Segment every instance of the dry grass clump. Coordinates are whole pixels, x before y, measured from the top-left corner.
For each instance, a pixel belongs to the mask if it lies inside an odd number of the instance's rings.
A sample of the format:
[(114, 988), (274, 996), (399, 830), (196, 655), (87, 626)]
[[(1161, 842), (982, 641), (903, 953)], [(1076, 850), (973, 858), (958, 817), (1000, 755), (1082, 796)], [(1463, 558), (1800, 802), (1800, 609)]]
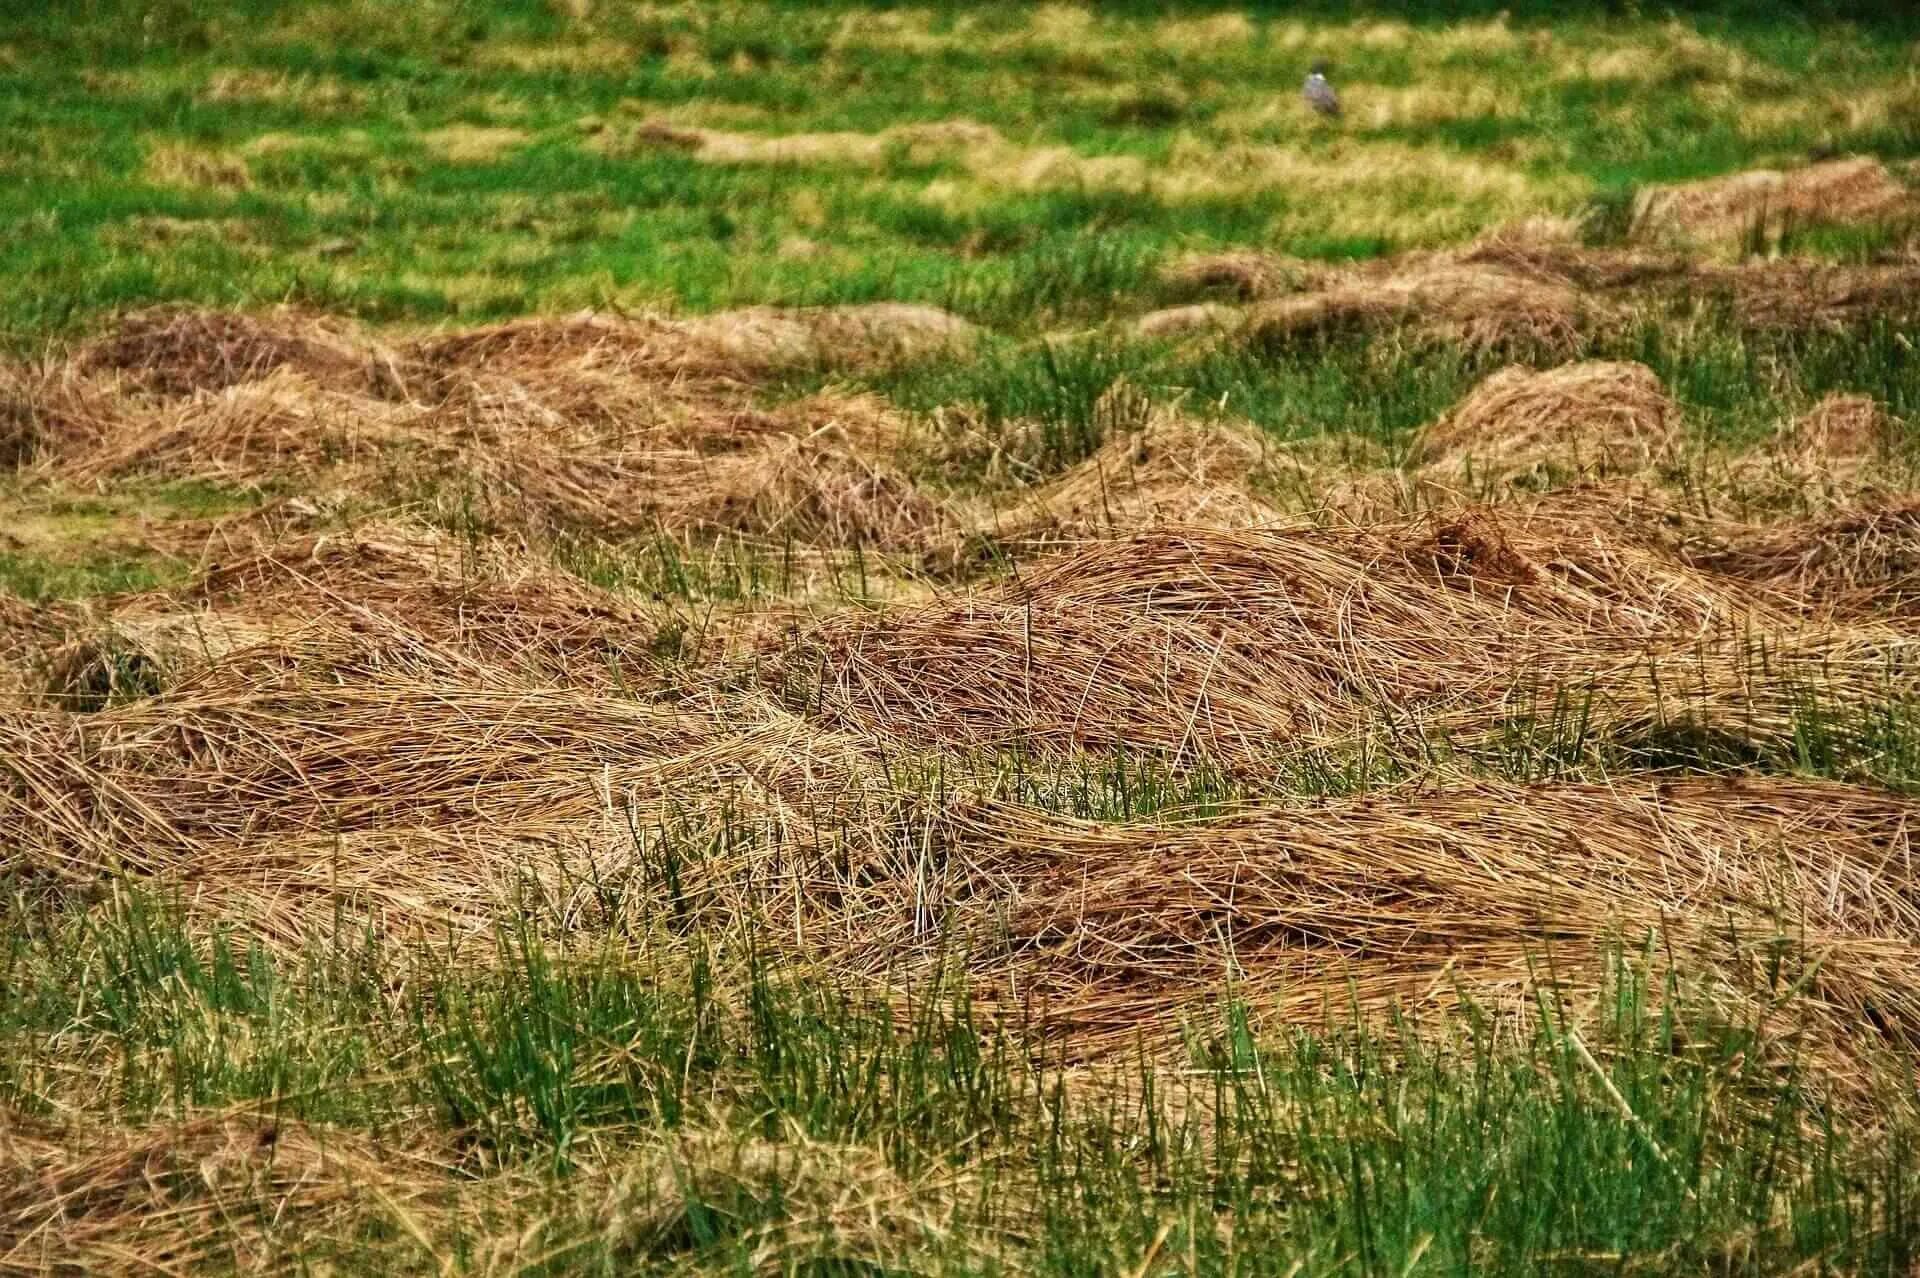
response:
[(1696, 290), (1727, 297), (1740, 321), (1757, 328), (1791, 331), (1816, 328), (1846, 330), (1877, 318), (1904, 320), (1920, 315), (1920, 266), (1909, 264), (1855, 266), (1822, 264), (1783, 259), (1722, 268), (1700, 266), (1690, 277)]
[(711, 838), (712, 828), (763, 829), (810, 846), (850, 837), (874, 784), (865, 745), (819, 731), (754, 698), (634, 700), (631, 696), (519, 674), (425, 644), (396, 642), (360, 666), (328, 667), (320, 653), (295, 651), (277, 665), (243, 650), (161, 694), (87, 715), (35, 710), (0, 715), (0, 750), (11, 764), (0, 784), (1, 873), (79, 885), (124, 872), (157, 876), (209, 913), (255, 934), (294, 944), (324, 932), (346, 898), (391, 930), (410, 933), (453, 925), (482, 935), (505, 902), (541, 872), (557, 873), (592, 844), (632, 857), (635, 843), (669, 824)]
[(1820, 616), (1851, 620), (1890, 618), (1909, 622), (1920, 615), (1920, 501), (1905, 496), (1882, 503), (1845, 509), (1817, 519), (1767, 526), (1717, 530), (1694, 539), (1681, 550), (1689, 564), (1699, 570), (1770, 591), (1790, 606)]
[(1436, 258), (1393, 267), (1390, 273), (1360, 271), (1331, 281), (1325, 287), (1257, 304), (1248, 311), (1243, 338), (1262, 345), (1286, 345), (1327, 334), (1398, 327), (1481, 351), (1574, 353), (1584, 347), (1586, 330), (1599, 318), (1598, 305), (1567, 283), (1490, 264)]
[(703, 163), (744, 166), (764, 165), (882, 167), (898, 156), (912, 163), (924, 164), (960, 150), (1000, 150), (1008, 145), (997, 129), (964, 119), (897, 126), (877, 133), (839, 132), (779, 135), (752, 134), (680, 125), (661, 119), (644, 120), (632, 137), (637, 144), (683, 149)]
[(79, 349), (75, 365), (84, 374), (113, 376), (135, 389), (170, 397), (219, 390), (289, 367), (330, 388), (355, 391), (366, 387), (372, 354), (362, 339), (329, 320), (286, 310), (261, 315), (183, 307), (160, 307), (126, 315), (106, 333)]
[(445, 1167), (419, 1148), (417, 1133), (403, 1149), (361, 1133), (241, 1112), (199, 1114), (171, 1123), (108, 1130), (64, 1128), (0, 1110), (0, 1266), (21, 1272), (106, 1274), (203, 1271), (278, 1272), (317, 1238), (343, 1238), (371, 1227), (405, 1226), (443, 1204), (450, 1188)]
[(1825, 397), (1792, 425), (1790, 435), (1793, 446), (1821, 456), (1837, 458), (1858, 458), (1885, 454), (1896, 441), (1899, 424), (1880, 403), (1865, 395), (1836, 392)]
[(1255, 494), (1274, 450), (1263, 433), (1250, 426), (1200, 421), (1171, 412), (1156, 412), (1138, 429), (1115, 435), (1089, 458), (1018, 498), (1016, 511), (995, 521), (1000, 539), (1033, 544), (1084, 540), (1152, 527), (1176, 525), (1236, 528), (1275, 522), (1280, 512)]
[(1645, 191), (1635, 212), (1635, 225), (1642, 234), (1722, 247), (1736, 246), (1758, 226), (1777, 232), (1783, 226), (1811, 223), (1860, 223), (1884, 219), (1916, 208), (1912, 194), (1876, 158), (1850, 157), (1787, 172), (1758, 170)]
[[(1827, 1046), (1839, 1060), (1868, 1020), (1909, 1044), (1920, 1031), (1912, 941), (1920, 916), (1910, 851), (1910, 805), (1876, 790), (1813, 782), (1698, 780), (1659, 784), (1518, 786), (1491, 784), (1255, 810), (1220, 818), (1141, 827), (1087, 824), (1001, 809), (975, 820), (966, 856), (929, 885), (930, 909), (980, 937), (975, 972), (1088, 1048), (1134, 1042), (1143, 1022), (1194, 1004), (1230, 977), (1258, 1011), (1309, 1024), (1356, 1005), (1374, 1015), (1451, 1003), (1458, 995), (1510, 1004), (1547, 985), (1566, 996), (1597, 987), (1607, 952), (1618, 939), (1681, 954), (1750, 1005), (1778, 995), (1751, 977), (1756, 955), (1791, 946), (1790, 963), (1834, 1010)], [(912, 943), (902, 904), (886, 953)]]
[(1173, 289), (1189, 293), (1206, 294), (1226, 292), (1243, 301), (1252, 301), (1297, 289), (1316, 273), (1308, 264), (1297, 259), (1250, 250), (1188, 254), (1169, 264), (1161, 273), (1162, 281)]
[[(964, 749), (1024, 747), (1057, 754), (1123, 749), (1256, 770), (1301, 747), (1349, 742), (1383, 720), (1409, 716), (1469, 735), (1493, 728), (1520, 687), (1594, 687), (1625, 720), (1660, 712), (1643, 663), (1651, 652), (1695, 662), (1697, 645), (1727, 644), (1752, 625), (1784, 626), (1785, 618), (1654, 554), (1608, 540), (1599, 529), (1504, 533), (1483, 516), (1383, 529), (1344, 529), (1297, 525), (1242, 530), (1172, 529), (1143, 533), (1023, 567), (1020, 581), (1000, 589), (868, 617), (831, 618), (782, 655), (776, 666), (816, 714), (883, 738)], [(1734, 693), (1741, 664), (1729, 651), (1724, 675)]]
[(55, 704), (83, 710), (157, 692), (213, 670), (230, 682), (243, 682), (265, 671), (297, 668), (314, 677), (331, 677), (378, 662), (380, 653), (432, 650), (591, 687), (624, 680), (637, 687), (654, 684), (647, 652), (660, 620), (623, 601), (526, 556), (460, 541), (421, 527), (374, 524), (350, 532), (297, 534), (209, 567), (180, 589), (124, 598), (96, 623), (75, 630), (49, 659), (44, 694)]
[(1672, 457), (1680, 441), (1681, 415), (1654, 373), (1641, 364), (1588, 361), (1540, 371), (1516, 366), (1493, 374), (1473, 390), (1451, 413), (1421, 430), (1414, 440), (1411, 458), (1429, 470), (1464, 471), (1487, 480), (1511, 480), (1537, 474), (1546, 467), (1596, 473), (1635, 471)]
[(54, 459), (60, 477), (81, 484), (140, 473), (256, 485), (315, 475), (337, 468), (371, 468), (410, 439), (404, 412), (391, 404), (320, 385), (307, 372), (284, 366), (217, 390), (202, 390), (145, 411), (128, 408), (113, 431), (62, 443)]

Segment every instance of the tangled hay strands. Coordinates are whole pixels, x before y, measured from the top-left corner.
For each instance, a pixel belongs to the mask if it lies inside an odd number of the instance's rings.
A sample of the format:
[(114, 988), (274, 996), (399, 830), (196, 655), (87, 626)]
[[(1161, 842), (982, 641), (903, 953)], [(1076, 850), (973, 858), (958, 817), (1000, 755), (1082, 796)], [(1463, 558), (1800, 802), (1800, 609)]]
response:
[(90, 441), (56, 459), (61, 477), (83, 484), (139, 472), (229, 482), (262, 482), (343, 467), (368, 466), (409, 440), (403, 413), (380, 401), (323, 387), (303, 372), (282, 368), (246, 382), (176, 400), (152, 414), (128, 411), (109, 436)]
[(1508, 352), (1518, 356), (1575, 355), (1586, 347), (1588, 331), (1607, 320), (1598, 299), (1583, 296), (1571, 284), (1482, 262), (1428, 258), (1394, 265), (1390, 273), (1359, 271), (1331, 280), (1325, 287), (1258, 303), (1249, 308), (1237, 338), (1264, 347), (1297, 345), (1303, 340), (1344, 332), (1399, 328), (1459, 344), (1478, 352)]
[(1140, 428), (1113, 436), (1085, 461), (1019, 497), (1015, 510), (995, 521), (997, 537), (1031, 546), (1093, 538), (1160, 525), (1247, 527), (1278, 521), (1279, 512), (1255, 494), (1275, 450), (1260, 431), (1248, 426), (1208, 423), (1164, 411), (1153, 413)]
[(1840, 459), (1856, 459), (1883, 456), (1903, 441), (1903, 424), (1891, 415), (1881, 403), (1866, 395), (1836, 392), (1826, 396), (1793, 423), (1789, 433), (1790, 446), (1821, 457)]
[(1768, 737), (1788, 729), (1802, 686), (1872, 692), (1911, 666), (1910, 644), (1885, 631), (1807, 630), (1799, 618), (1637, 546), (1610, 543), (1597, 528), (1505, 529), (1492, 514), (1472, 513), (1394, 530), (1293, 526), (1243, 530), (1165, 529), (1104, 543), (1030, 567), (1015, 585), (960, 599), (824, 621), (768, 661), (787, 694), (830, 722), (931, 748), (1022, 748), (1057, 754), (1123, 749), (1257, 773), (1299, 748), (1349, 748), (1387, 723), (1467, 741), (1497, 733), (1519, 707), (1561, 694), (1594, 699), (1594, 724), (1628, 731), (1702, 713), (1733, 717), (1743, 731)]
[(169, 306), (130, 313), (75, 354), (75, 365), (83, 375), (114, 378), (130, 389), (165, 396), (183, 396), (221, 390), (288, 368), (329, 389), (351, 392), (370, 390), (386, 357), (362, 335), (330, 319), (286, 309), (260, 314)]
[(1849, 331), (1877, 318), (1908, 322), (1920, 315), (1920, 266), (1911, 263), (1861, 266), (1836, 265), (1785, 259), (1719, 267), (1701, 265), (1693, 271), (1688, 281), (1691, 296), (1726, 299), (1741, 322), (1755, 329), (1793, 332), (1809, 330)]
[(1486, 378), (1448, 415), (1422, 429), (1414, 439), (1411, 457), (1431, 474), (1469, 473), (1490, 481), (1529, 477), (1548, 465), (1595, 473), (1641, 470), (1676, 455), (1682, 432), (1681, 414), (1652, 370), (1641, 364), (1587, 361), (1540, 371), (1512, 366)]
[(1641, 194), (1633, 216), (1637, 235), (1733, 248), (1758, 225), (1778, 233), (1781, 227), (1807, 223), (1846, 224), (1868, 223), (1914, 212), (1919, 208), (1911, 192), (1876, 158), (1861, 156), (1821, 163), (1788, 172), (1758, 170), (1671, 186), (1651, 188)]
[(860, 744), (824, 734), (760, 702), (647, 704), (576, 689), (530, 685), (478, 663), (459, 663), (428, 649), (411, 670), (396, 659), (349, 679), (316, 679), (299, 668), (223, 679), (220, 667), (165, 694), (88, 716), (30, 712), (0, 718), (0, 752), (11, 764), (0, 797), (8, 870), (82, 881), (120, 867), (147, 874), (212, 865), (213, 848), (304, 836), (321, 839), (384, 831), (481, 834), (494, 840), (570, 838), (604, 820), (609, 803), (643, 824), (683, 811), (742, 820), (754, 815), (793, 829), (809, 828), (815, 811), (845, 812), (840, 796), (864, 792), (868, 760)]
[(1163, 283), (1175, 292), (1188, 295), (1207, 295), (1225, 292), (1242, 301), (1254, 301), (1298, 289), (1323, 276), (1323, 270), (1304, 260), (1250, 250), (1186, 254), (1167, 265), (1159, 274)]
[(98, 443), (116, 433), (125, 417), (125, 406), (120, 396), (79, 375), (70, 363), (49, 363), (31, 366), (0, 360), (0, 467), (29, 467), (53, 456)]
[(1154, 827), (1090, 825), (1003, 809), (976, 816), (963, 865), (932, 906), (979, 923), (975, 970), (1027, 1004), (1049, 1007), (1065, 1033), (1117, 1047), (1138, 1032), (1142, 1018), (1165, 1014), (1232, 977), (1285, 1019), (1313, 1021), (1359, 997), (1374, 1012), (1452, 997), (1458, 987), (1503, 986), (1516, 996), (1559, 975), (1592, 984), (1610, 939), (1654, 937), (1715, 961), (1731, 981), (1760, 953), (1790, 937), (1815, 989), (1845, 1023), (1871, 1019), (1910, 1040), (1920, 1029), (1920, 1001), (1913, 996), (1920, 952), (1920, 881), (1913, 876), (1911, 803), (1865, 788), (1786, 780), (1731, 783), (1704, 780), (1645, 787), (1481, 785), (1427, 795), (1350, 799), (1308, 809), (1269, 808), (1209, 821)]
[(647, 686), (657, 681), (645, 649), (659, 619), (571, 576), (495, 545), (474, 545), (429, 530), (402, 525), (369, 525), (351, 532), (298, 535), (211, 567), (182, 588), (122, 598), (97, 623), (76, 625), (52, 654), (43, 693), (56, 704), (87, 710), (133, 695), (147, 695), (209, 671), (236, 685), (267, 670), (298, 669), (314, 678), (376, 668), (384, 654), (436, 651), (586, 686)]
[(499, 373), (521, 378), (536, 370), (595, 369), (656, 380), (691, 379), (708, 389), (746, 382), (785, 369), (812, 367), (863, 367), (966, 348), (979, 336), (973, 325), (939, 308), (903, 303), (871, 303), (801, 308), (753, 307), (679, 319), (652, 316), (613, 319), (588, 312), (561, 320), (524, 320), (417, 341), (399, 351), (404, 365), (443, 374), (450, 370)]
[(1883, 503), (1846, 509), (1816, 520), (1735, 529), (1722, 527), (1692, 538), (1681, 550), (1690, 565), (1704, 572), (1773, 592), (1788, 604), (1811, 615), (1851, 620), (1892, 619), (1908, 623), (1920, 618), (1920, 500), (1902, 498)]
[(107, 1131), (65, 1129), (0, 1110), (0, 1270), (37, 1273), (148, 1274), (223, 1269), (269, 1273), (291, 1268), (285, 1242), (296, 1229), (312, 1236), (340, 1237), (368, 1228), (392, 1229), (396, 1210), (410, 1220), (436, 1217), (450, 1195), (450, 1163), (422, 1150), (415, 1135), (403, 1149), (358, 1133), (239, 1110), (196, 1114), (172, 1123)]

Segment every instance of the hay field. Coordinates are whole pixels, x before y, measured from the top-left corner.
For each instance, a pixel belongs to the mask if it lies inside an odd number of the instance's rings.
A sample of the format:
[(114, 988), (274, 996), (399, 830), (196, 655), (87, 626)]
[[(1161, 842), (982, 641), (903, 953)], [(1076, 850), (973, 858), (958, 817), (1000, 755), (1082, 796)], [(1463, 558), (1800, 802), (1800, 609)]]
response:
[[(1206, 6), (97, 2), (62, 16), (0, 16), (0, 169), (0, 676), (0, 1273), (1911, 1273), (1920, 1262), (1920, 476), (1920, 24), (1706, 6), (1668, 17), (1465, 3), (1415, 18)], [(1304, 66), (1327, 57), (1346, 105), (1332, 121), (1298, 101)]]

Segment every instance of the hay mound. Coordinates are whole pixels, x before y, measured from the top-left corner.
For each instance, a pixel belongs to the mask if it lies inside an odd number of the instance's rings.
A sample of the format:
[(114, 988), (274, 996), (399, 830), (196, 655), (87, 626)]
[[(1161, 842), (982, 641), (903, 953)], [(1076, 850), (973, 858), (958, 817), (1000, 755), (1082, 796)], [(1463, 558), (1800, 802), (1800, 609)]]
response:
[(178, 307), (161, 307), (124, 316), (109, 332), (80, 349), (75, 366), (88, 375), (112, 375), (136, 389), (167, 396), (183, 396), (202, 391), (218, 391), (284, 368), (295, 369), (321, 384), (344, 390), (363, 389), (369, 380), (371, 352), (360, 340), (332, 322), (288, 310), (259, 315)]
[[(1762, 1005), (1776, 992), (1738, 977), (1748, 961), (1728, 937), (1780, 938), (1782, 902), (1795, 920), (1793, 963), (1835, 1009), (1824, 1046), (1840, 1056), (1868, 1018), (1905, 1044), (1920, 1036), (1912, 938), (1920, 933), (1920, 883), (1906, 854), (1911, 813), (1903, 799), (1865, 788), (1787, 780), (1739, 783), (1700, 780), (1660, 785), (1478, 786), (1263, 809), (1211, 820), (1152, 826), (1089, 825), (1004, 810), (979, 821), (964, 870), (939, 884), (933, 909), (979, 940), (978, 977), (1004, 994), (1012, 990), (1085, 1046), (1127, 1044), (1143, 1022), (1216, 990), (1224, 963), (1245, 995), (1284, 1021), (1315, 1023), (1329, 1005), (1408, 1015), (1465, 996), (1511, 1006), (1549, 979), (1568, 982), (1559, 992), (1596, 989), (1616, 938), (1654, 936), (1729, 983), (1721, 992)], [(1558, 968), (1549, 977), (1538, 953), (1550, 935)]]
[(1293, 290), (1310, 277), (1310, 268), (1298, 259), (1244, 250), (1225, 252), (1190, 254), (1176, 260), (1161, 271), (1161, 279), (1170, 288), (1190, 294), (1215, 294), (1224, 292), (1241, 301), (1252, 301)]
[[(1019, 583), (955, 600), (827, 620), (767, 660), (774, 678), (826, 721), (892, 740), (960, 750), (1020, 748), (1061, 755), (1121, 749), (1256, 771), (1297, 750), (1353, 742), (1381, 712), (1415, 717), (1469, 735), (1491, 729), (1520, 685), (1592, 687), (1626, 721), (1649, 710), (1648, 653), (1684, 654), (1784, 620), (1683, 568), (1604, 540), (1596, 528), (1507, 534), (1458, 520), (1388, 529), (1337, 529), (1300, 525), (1238, 530), (1175, 528), (1142, 533), (1025, 566)], [(1744, 667), (1730, 655), (1724, 672), (1731, 688)]]
[(814, 365), (842, 368), (867, 367), (965, 349), (977, 339), (978, 332), (969, 322), (936, 307), (902, 303), (873, 303), (819, 308), (750, 308), (680, 321), (678, 329), (690, 342), (746, 369), (760, 371)]
[(1238, 328), (1244, 314), (1237, 308), (1216, 304), (1193, 304), (1156, 310), (1139, 317), (1133, 324), (1133, 332), (1139, 337), (1152, 339), (1174, 337), (1207, 332), (1223, 333)]
[(389, 1227), (396, 1209), (415, 1221), (445, 1195), (447, 1159), (435, 1160), (410, 1134), (406, 1148), (391, 1146), (360, 1133), (243, 1111), (202, 1113), (147, 1127), (107, 1131), (65, 1128), (0, 1109), (0, 1218), (7, 1222), (11, 1261), (39, 1271), (81, 1273), (192, 1272), (278, 1268), (284, 1262), (288, 1229), (335, 1237)]
[(1469, 470), (1484, 478), (1512, 480), (1551, 466), (1598, 473), (1640, 470), (1673, 453), (1680, 441), (1681, 415), (1653, 372), (1641, 364), (1591, 361), (1540, 371), (1519, 367), (1504, 369), (1481, 382), (1450, 414), (1422, 429), (1414, 440), (1411, 459), (1431, 470)]
[(1815, 327), (1844, 332), (1877, 319), (1908, 320), (1920, 314), (1920, 266), (1909, 264), (1862, 266), (1838, 265), (1779, 260), (1722, 268), (1700, 267), (1691, 277), (1695, 290), (1725, 296), (1742, 322), (1760, 329), (1793, 331)]
[(1789, 437), (1793, 447), (1821, 456), (1839, 458), (1858, 458), (1885, 454), (1898, 440), (1899, 424), (1880, 403), (1868, 396), (1836, 392), (1825, 397), (1792, 425)]
[(1400, 326), (1423, 336), (1454, 342), (1476, 351), (1573, 352), (1585, 345), (1584, 330), (1596, 319), (1596, 307), (1568, 283), (1483, 263), (1437, 259), (1397, 268), (1390, 274), (1359, 272), (1335, 280), (1323, 288), (1258, 304), (1248, 310), (1244, 339), (1267, 347), (1294, 345), (1305, 339)]
[(1787, 605), (1818, 617), (1851, 620), (1920, 618), (1920, 500), (1903, 496), (1886, 503), (1844, 510), (1823, 518), (1768, 527), (1725, 529), (1695, 539), (1681, 551), (1689, 564), (1705, 572), (1771, 591)]
[(666, 147), (686, 151), (702, 163), (738, 166), (793, 166), (836, 165), (860, 168), (883, 168), (898, 155), (911, 163), (929, 163), (958, 152), (1002, 151), (1006, 146), (1005, 138), (993, 127), (962, 119), (900, 126), (873, 133), (847, 131), (778, 135), (753, 134), (681, 125), (660, 118), (641, 122), (631, 139), (640, 146)]
[(1029, 544), (1082, 540), (1159, 526), (1182, 525), (1234, 528), (1273, 522), (1280, 515), (1253, 492), (1272, 450), (1262, 434), (1250, 426), (1204, 422), (1171, 413), (1157, 413), (1142, 428), (1113, 436), (1090, 458), (1025, 495), (1012, 519), (1000, 521), (1000, 536)]
[(62, 475), (84, 483), (141, 472), (235, 483), (264, 483), (374, 462), (409, 438), (402, 412), (389, 404), (325, 387), (300, 370), (284, 366), (252, 380), (175, 399), (156, 412), (125, 422), (110, 435), (83, 438), (57, 459)]
[(1775, 232), (1789, 224), (1870, 222), (1914, 209), (1912, 194), (1874, 157), (1851, 157), (1787, 172), (1760, 170), (1672, 186), (1652, 188), (1643, 193), (1635, 213), (1636, 227), (1645, 235), (1724, 244), (1735, 242), (1758, 226)]

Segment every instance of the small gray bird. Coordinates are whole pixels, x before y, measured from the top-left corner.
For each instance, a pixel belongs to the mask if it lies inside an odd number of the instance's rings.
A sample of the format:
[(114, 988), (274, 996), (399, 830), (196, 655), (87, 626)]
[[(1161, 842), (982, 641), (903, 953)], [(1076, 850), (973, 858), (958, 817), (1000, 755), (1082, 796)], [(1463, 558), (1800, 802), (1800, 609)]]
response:
[(1339, 117), (1342, 112), (1339, 98), (1326, 76), (1327, 65), (1323, 60), (1313, 64), (1303, 86), (1303, 98), (1314, 111), (1324, 116)]

